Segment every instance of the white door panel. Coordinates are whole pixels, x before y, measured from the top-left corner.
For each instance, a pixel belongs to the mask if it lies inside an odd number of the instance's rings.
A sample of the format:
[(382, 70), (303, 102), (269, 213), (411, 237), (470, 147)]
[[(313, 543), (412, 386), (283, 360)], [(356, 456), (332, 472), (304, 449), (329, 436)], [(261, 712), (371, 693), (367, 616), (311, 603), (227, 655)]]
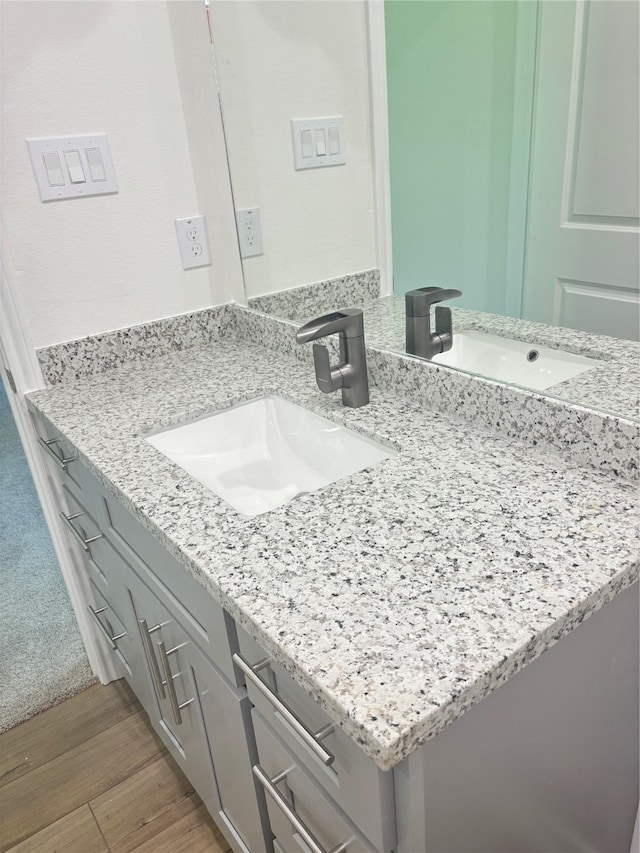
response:
[(524, 313), (525, 318), (637, 340), (639, 332), (639, 112), (639, 4), (628, 0), (581, 0), (559, 3), (548, 0), (541, 5), (524, 292)]
[(638, 225), (639, 207), (638, 97), (639, 59), (638, 45), (639, 21), (637, 2), (615, 2), (598, 0), (585, 5), (581, 31), (577, 35), (577, 50), (583, 54), (583, 78), (571, 91), (577, 102), (572, 133), (574, 144), (571, 159), (574, 165), (572, 198), (568, 218), (582, 217), (608, 224), (623, 224), (619, 220), (636, 219), (631, 224)]

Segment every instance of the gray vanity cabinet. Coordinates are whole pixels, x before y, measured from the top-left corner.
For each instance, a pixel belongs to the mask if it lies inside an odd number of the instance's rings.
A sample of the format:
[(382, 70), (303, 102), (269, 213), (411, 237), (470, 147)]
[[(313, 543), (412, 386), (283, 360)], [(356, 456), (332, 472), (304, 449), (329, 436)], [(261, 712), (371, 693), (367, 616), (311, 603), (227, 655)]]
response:
[(628, 850), (638, 801), (638, 649), (639, 583), (621, 591), (584, 621), (576, 611), (577, 627), (387, 773), (380, 770), (307, 692), (240, 627), (146, 528), (76, 460), (61, 442), (43, 445), (59, 472), (58, 485), (69, 535), (83, 559), (81, 575), (98, 634), (109, 644), (120, 672), (128, 679), (164, 743), (197, 789), (234, 850), (255, 853), (275, 853), (362, 853), (457, 853), (461, 851)]
[[(137, 694), (159, 736), (193, 784), (235, 850), (261, 853), (274, 848), (282, 853), (297, 853), (301, 850), (389, 853), (395, 846), (395, 815), (392, 773), (382, 773), (305, 692), (273, 661), (261, 669), (254, 666), (266, 653), (219, 606), (134, 516), (77, 460), (58, 468), (68, 510), (70, 536), (79, 542), (85, 555), (84, 576), (100, 634), (114, 645), (120, 670)], [(302, 728), (292, 728), (281, 712), (284, 702)], [(256, 685), (270, 684), (274, 705)], [(60, 441), (54, 444), (54, 453), (71, 454)]]
[[(150, 722), (207, 807), (235, 851), (258, 853), (272, 850), (263, 794), (258, 791), (251, 769), (256, 759), (250, 719), (251, 705), (244, 688), (237, 685), (237, 675), (232, 662), (230, 640), (236, 638), (232, 620), (114, 497), (107, 493), (94, 476), (77, 460), (60, 463), (54, 459), (56, 488), (64, 506), (62, 513), (70, 541), (75, 543), (82, 562), (79, 572), (97, 634), (111, 651), (118, 673), (126, 678), (148, 714)], [(60, 458), (70, 460), (71, 453), (55, 441), (52, 452)], [(51, 443), (46, 452), (52, 457)]]

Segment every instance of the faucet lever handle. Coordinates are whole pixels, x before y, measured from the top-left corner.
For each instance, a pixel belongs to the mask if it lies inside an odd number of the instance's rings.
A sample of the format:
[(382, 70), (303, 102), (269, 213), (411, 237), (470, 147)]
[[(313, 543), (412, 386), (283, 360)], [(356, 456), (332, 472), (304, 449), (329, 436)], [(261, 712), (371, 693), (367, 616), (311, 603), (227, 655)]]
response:
[(436, 306), (435, 311), (435, 330), (437, 334), (452, 334), (452, 320), (450, 308), (442, 306)]
[(435, 337), (440, 347), (440, 353), (446, 352), (452, 349), (453, 344), (451, 311), (448, 307), (438, 306), (435, 309)]
[(330, 393), (342, 387), (342, 375), (338, 369), (331, 370), (328, 349), (323, 345), (316, 343), (313, 346), (313, 353), (316, 381), (319, 389), (325, 393)]

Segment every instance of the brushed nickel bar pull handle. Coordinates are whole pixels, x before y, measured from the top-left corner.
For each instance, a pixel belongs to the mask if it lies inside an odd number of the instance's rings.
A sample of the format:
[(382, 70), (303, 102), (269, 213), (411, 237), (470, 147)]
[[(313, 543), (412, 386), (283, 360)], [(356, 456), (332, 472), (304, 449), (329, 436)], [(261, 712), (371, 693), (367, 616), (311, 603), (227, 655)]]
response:
[(61, 470), (66, 471), (68, 463), (77, 460), (77, 454), (67, 458), (59, 456), (53, 449), (52, 445), (59, 443), (59, 439), (52, 439), (46, 440), (41, 437), (38, 437), (38, 443), (43, 450), (52, 458)]
[(175, 724), (182, 725), (182, 719), (181, 710), (185, 707), (194, 702), (194, 697), (182, 703), (179, 703), (175, 689), (168, 659), (168, 655), (178, 651), (178, 646), (166, 652), (164, 641), (159, 641), (157, 644), (159, 650), (161, 662), (165, 677), (165, 681), (168, 693)]
[(84, 540), (83, 536), (75, 529), (72, 523), (73, 520), (83, 515), (85, 513), (79, 512), (68, 516), (64, 513), (60, 511), (60, 516), (69, 530), (85, 551), (89, 551), (89, 545), (93, 542), (103, 537), (102, 533)]
[[(335, 761), (335, 756), (320, 743), (319, 739), (325, 737), (333, 731), (333, 725), (326, 726), (317, 733), (312, 733), (299, 718), (284, 702), (256, 673), (255, 669), (241, 655), (234, 653), (233, 660), (251, 682), (255, 686), (305, 743), (324, 765), (329, 766)], [(263, 660), (258, 666), (263, 669), (266, 664)]]
[(159, 629), (161, 626), (157, 625), (150, 629), (145, 618), (139, 619), (139, 625), (142, 642), (156, 692), (161, 699), (166, 699), (166, 694), (157, 660), (151, 642), (150, 635)]
[(111, 608), (107, 605), (96, 610), (91, 605), (87, 605), (90, 612), (97, 625), (111, 646), (112, 650), (117, 650), (117, 641), (125, 636), (127, 632), (125, 631), (113, 637), (98, 617), (99, 614)]
[[(288, 771), (279, 774), (271, 780), (260, 765), (253, 765), (252, 772), (296, 831), (302, 838), (312, 853), (327, 853), (312, 833), (301, 820), (285, 798), (274, 785), (285, 779)], [(353, 839), (350, 839), (333, 848), (329, 853), (344, 853)]]

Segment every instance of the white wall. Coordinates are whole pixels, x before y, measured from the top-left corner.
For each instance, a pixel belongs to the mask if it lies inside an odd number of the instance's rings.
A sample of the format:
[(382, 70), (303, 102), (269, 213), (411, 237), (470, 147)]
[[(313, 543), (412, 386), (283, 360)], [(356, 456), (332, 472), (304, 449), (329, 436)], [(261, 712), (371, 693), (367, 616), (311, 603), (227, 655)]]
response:
[[(260, 206), (265, 255), (243, 261), (248, 296), (254, 296), (376, 266), (373, 202), (366, 16), (364, 1), (308, 0), (299, 3), (282, 0), (213, 0), (211, 8), (213, 35), (236, 208)], [(344, 115), (348, 163), (343, 166), (302, 171), (294, 171), (290, 119)]]
[[(13, 283), (19, 290), (33, 342), (37, 347), (243, 298), (242, 275), (234, 228), (230, 187), (204, 7), (201, 0), (174, 2), (123, 2), (84, 0), (77, 2), (16, 2), (4, 0), (0, 4), (2, 28), (2, 198), (3, 241)], [(107, 132), (119, 184), (118, 195), (40, 203), (25, 143), (27, 137), (93, 132)], [(198, 213), (206, 214), (213, 259), (211, 267), (184, 272), (180, 264), (173, 219)]]

